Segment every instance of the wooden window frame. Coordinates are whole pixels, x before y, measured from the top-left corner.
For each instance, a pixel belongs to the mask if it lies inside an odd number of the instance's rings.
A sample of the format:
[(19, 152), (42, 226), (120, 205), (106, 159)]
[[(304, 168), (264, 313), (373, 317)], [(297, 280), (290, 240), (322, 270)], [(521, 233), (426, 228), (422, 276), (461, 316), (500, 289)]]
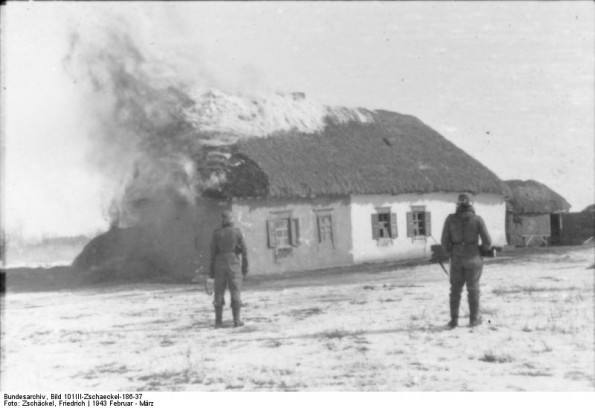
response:
[(323, 217), (330, 217), (330, 225), (328, 226), (330, 229), (330, 243), (333, 249), (336, 247), (336, 227), (335, 218), (332, 210), (315, 210), (316, 220), (316, 228), (317, 242), (319, 246), (327, 242), (322, 240), (322, 225), (321, 221)]
[(426, 211), (426, 206), (411, 206), (411, 211), (407, 213), (407, 236), (414, 239), (424, 239), (432, 236), (431, 221), (431, 212)]
[[(300, 244), (300, 232), (299, 219), (292, 217), (292, 214), (287, 212), (281, 213), (276, 213), (272, 212), (270, 217), (266, 220), (267, 240), (267, 247), (271, 249), (298, 247)], [(278, 229), (276, 225), (280, 221), (286, 223), (288, 236), (288, 244), (279, 244), (277, 237), (277, 231)]]
[[(377, 241), (384, 240), (395, 240), (398, 236), (397, 217), (396, 213), (392, 212), (390, 207), (376, 207), (376, 213), (371, 214), (372, 234), (372, 239)], [(383, 215), (384, 216), (388, 214), (388, 220), (384, 221), (380, 221), (380, 216)], [(385, 231), (387, 236), (381, 236), (380, 230)], [(386, 223), (386, 226), (381, 229), (380, 222)]]

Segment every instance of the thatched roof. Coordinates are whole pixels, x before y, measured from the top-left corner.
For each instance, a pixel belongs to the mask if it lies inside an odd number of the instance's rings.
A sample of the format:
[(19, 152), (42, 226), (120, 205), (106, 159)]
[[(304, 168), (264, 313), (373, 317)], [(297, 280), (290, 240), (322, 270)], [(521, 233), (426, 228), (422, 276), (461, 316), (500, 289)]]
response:
[(512, 192), (512, 196), (507, 203), (508, 210), (518, 214), (545, 214), (559, 212), (564, 212), (569, 210), (571, 206), (563, 197), (545, 185), (533, 180), (507, 180), (506, 183)]
[(228, 176), (227, 194), (238, 197), (254, 196), (281, 197), (306, 197), (324, 195), (370, 194), (392, 194), (446, 192), (490, 193), (508, 195), (507, 187), (493, 172), (415, 117), (386, 111), (367, 111), (374, 119), (369, 122), (352, 122), (345, 124), (328, 123), (323, 132), (313, 134), (295, 133), (243, 140), (236, 144), (234, 158), (240, 164), (235, 166)]

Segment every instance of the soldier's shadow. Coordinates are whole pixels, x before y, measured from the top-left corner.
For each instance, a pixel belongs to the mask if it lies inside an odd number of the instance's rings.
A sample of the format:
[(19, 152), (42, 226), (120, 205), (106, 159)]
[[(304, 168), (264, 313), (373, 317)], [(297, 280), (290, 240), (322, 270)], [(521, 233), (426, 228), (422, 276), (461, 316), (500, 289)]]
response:
[(445, 324), (440, 325), (433, 325), (417, 327), (398, 327), (390, 329), (371, 330), (367, 330), (363, 329), (361, 331), (357, 331), (358, 334), (365, 335), (379, 335), (395, 333), (434, 333), (446, 331), (450, 331), (452, 329)]
[[(363, 336), (372, 335), (408, 334), (417, 333), (436, 333), (446, 331), (451, 331), (452, 329), (445, 324), (441, 325), (433, 325), (418, 327), (399, 327), (375, 330), (367, 330), (364, 328), (360, 330), (347, 331), (345, 332), (330, 330), (307, 334), (292, 336), (267, 337), (254, 340), (265, 340), (280, 341), (287, 340), (310, 339), (322, 339), (326, 338), (330, 339), (337, 338), (355, 338)], [(243, 330), (250, 331), (257, 331), (257, 329), (242, 328)]]

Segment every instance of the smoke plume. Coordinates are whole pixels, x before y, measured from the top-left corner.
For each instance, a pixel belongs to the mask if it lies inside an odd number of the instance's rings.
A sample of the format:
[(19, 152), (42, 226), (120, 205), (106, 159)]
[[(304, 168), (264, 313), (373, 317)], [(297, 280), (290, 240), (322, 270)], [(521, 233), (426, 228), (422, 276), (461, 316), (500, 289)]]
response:
[(101, 30), (96, 36), (86, 36), (75, 29), (70, 36), (70, 50), (64, 63), (74, 79), (81, 83), (88, 95), (87, 100), (90, 128), (89, 134), (93, 147), (89, 160), (110, 181), (111, 199), (106, 212), (113, 226), (130, 226), (142, 222), (138, 208), (145, 202), (195, 202), (202, 189), (220, 181), (212, 175), (205, 178), (197, 170), (204, 146), (228, 145), (246, 137), (265, 137), (291, 130), (308, 133), (320, 132), (328, 121), (337, 123), (371, 120), (363, 110), (328, 107), (310, 100), (301, 93), (241, 92), (229, 93), (217, 87), (218, 82), (214, 76), (200, 69), (193, 71), (203, 73), (199, 78), (189, 78), (166, 59), (153, 57), (143, 52), (128, 33), (129, 27), (118, 25)]

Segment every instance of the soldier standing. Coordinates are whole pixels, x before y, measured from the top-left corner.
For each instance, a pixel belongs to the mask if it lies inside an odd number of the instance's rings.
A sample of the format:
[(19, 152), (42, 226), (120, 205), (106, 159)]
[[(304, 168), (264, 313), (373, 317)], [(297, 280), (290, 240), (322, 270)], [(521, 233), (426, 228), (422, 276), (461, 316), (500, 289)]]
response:
[(441, 242), (443, 247), (450, 256), (450, 311), (451, 319), (447, 325), (451, 328), (458, 326), (458, 314), (463, 286), (466, 284), (467, 288), (471, 328), (482, 323), (479, 313), (480, 291), (479, 282), (482, 274), (483, 262), (480, 253), (479, 237), (481, 240), (481, 247), (486, 251), (491, 248), (492, 243), (484, 222), (480, 216), (476, 215), (471, 200), (467, 194), (459, 194), (456, 212), (447, 216), (442, 233)]
[(239, 228), (233, 226), (231, 211), (226, 210), (222, 214), (222, 226), (214, 231), (211, 244), (210, 277), (214, 279), (214, 303), (216, 318), (215, 327), (222, 327), (222, 313), (225, 302), (224, 297), (226, 288), (229, 288), (234, 325), (236, 327), (244, 325), (240, 318), (240, 310), (242, 305), (241, 298), (241, 289), (243, 277), (247, 276), (248, 270), (248, 263), (246, 247), (242, 234)]

